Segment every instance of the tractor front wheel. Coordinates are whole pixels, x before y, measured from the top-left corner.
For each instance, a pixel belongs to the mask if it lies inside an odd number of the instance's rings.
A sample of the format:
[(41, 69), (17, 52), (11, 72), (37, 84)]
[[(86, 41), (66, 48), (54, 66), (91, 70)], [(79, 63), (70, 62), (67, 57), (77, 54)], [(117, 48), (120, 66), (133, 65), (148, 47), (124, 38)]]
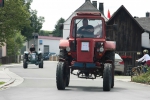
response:
[(65, 64), (64, 62), (59, 62), (57, 65), (56, 75), (56, 79), (57, 89), (60, 90), (64, 90), (66, 86), (66, 77)]
[(66, 87), (70, 86), (69, 85), (70, 79), (70, 68), (67, 69), (66, 82)]
[(104, 65), (103, 78), (103, 91), (110, 91), (112, 83), (112, 72), (110, 64), (106, 64)]

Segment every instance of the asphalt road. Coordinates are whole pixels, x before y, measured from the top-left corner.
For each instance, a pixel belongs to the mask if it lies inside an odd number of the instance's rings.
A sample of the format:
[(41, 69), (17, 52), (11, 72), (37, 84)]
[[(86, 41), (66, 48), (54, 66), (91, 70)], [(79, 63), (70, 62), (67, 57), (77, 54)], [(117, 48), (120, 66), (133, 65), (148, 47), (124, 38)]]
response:
[(96, 80), (92, 80), (80, 79), (73, 75), (71, 75), (71, 77), (70, 86), (65, 89), (67, 90), (57, 90), (55, 77), (56, 75), (56, 68), (57, 62), (44, 61), (44, 68), (39, 70), (38, 66), (33, 65), (29, 65), (28, 69), (22, 69), (24, 68), (20, 65), (14, 66), (9, 67), (9, 70), (15, 73), (23, 78), (24, 80), (22, 84), (15, 86), (12, 85), (8, 86), (9, 88), (2, 90), (0, 90), (0, 100), (85, 100), (134, 100), (150, 100), (150, 94), (149, 96), (150, 90), (150, 86), (146, 85), (136, 84), (138, 83), (126, 82), (118, 80), (115, 80), (115, 87), (108, 92), (104, 92), (102, 86), (102, 82), (103, 84), (102, 78), (97, 78)]

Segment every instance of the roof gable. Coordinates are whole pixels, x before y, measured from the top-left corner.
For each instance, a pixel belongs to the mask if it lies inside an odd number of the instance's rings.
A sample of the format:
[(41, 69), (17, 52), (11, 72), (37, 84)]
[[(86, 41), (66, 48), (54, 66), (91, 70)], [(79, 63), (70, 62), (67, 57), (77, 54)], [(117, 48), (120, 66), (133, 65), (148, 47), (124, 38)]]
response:
[(87, 12), (85, 11), (90, 12), (100, 12), (97, 8), (96, 9), (90, 1), (86, 1), (85, 3), (78, 8), (75, 12), (83, 12), (81, 11)]
[(124, 10), (131, 18), (141, 29), (143, 29), (139, 23), (135, 20), (125, 7), (122, 5), (112, 16), (107, 22), (108, 23), (112, 21), (110, 20), (113, 20), (118, 13), (122, 10)]

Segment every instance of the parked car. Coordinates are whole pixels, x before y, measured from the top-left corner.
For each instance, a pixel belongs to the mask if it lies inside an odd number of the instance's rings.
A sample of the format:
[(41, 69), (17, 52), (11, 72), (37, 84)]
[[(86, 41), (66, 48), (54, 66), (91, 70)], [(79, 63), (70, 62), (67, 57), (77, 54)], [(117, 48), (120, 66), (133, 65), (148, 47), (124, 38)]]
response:
[(121, 58), (119, 54), (115, 53), (115, 73), (121, 75), (124, 73), (124, 62), (122, 58)]
[(49, 59), (52, 55), (56, 55), (56, 53), (52, 52), (45, 52), (43, 55), (43, 60), (49, 60)]

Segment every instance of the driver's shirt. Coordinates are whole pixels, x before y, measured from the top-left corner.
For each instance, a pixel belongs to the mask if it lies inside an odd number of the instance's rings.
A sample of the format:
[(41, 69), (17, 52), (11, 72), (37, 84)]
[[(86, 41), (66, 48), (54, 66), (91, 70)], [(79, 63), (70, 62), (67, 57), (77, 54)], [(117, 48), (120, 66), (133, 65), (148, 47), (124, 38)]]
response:
[(78, 33), (79, 34), (80, 34), (84, 35), (89, 33), (90, 34), (95, 34), (92, 32), (82, 31), (85, 30), (89, 29), (93, 29), (95, 28), (91, 25), (87, 25), (86, 27), (83, 26), (79, 28)]
[(33, 51), (35, 51), (35, 47), (31, 47), (30, 49), (31, 53)]

